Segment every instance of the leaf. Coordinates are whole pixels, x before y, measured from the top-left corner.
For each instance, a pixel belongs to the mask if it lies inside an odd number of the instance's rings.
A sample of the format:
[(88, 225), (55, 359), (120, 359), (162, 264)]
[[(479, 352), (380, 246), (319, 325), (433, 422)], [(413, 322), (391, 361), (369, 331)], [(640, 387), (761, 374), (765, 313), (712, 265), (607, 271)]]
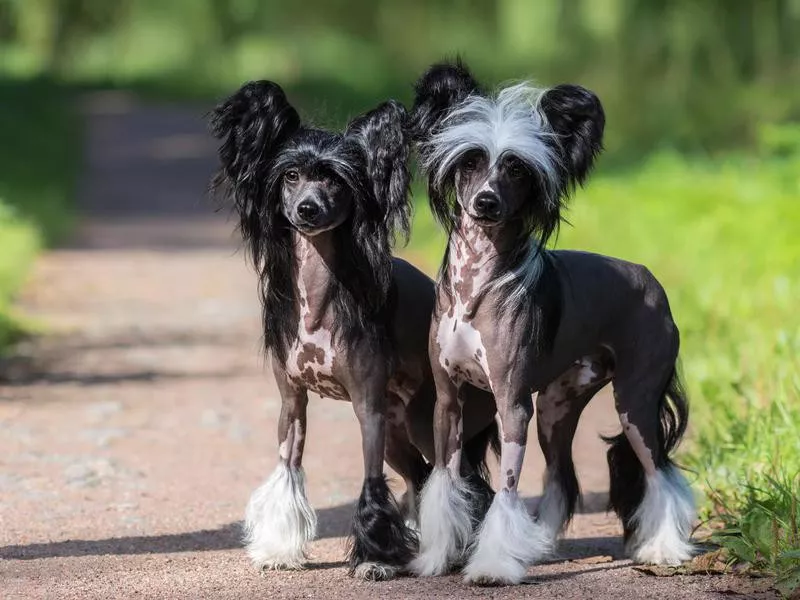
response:
[(755, 562), (756, 558), (756, 553), (753, 547), (742, 537), (729, 536), (718, 540), (718, 543), (730, 551), (731, 554), (738, 560), (746, 562)]
[(789, 596), (794, 591), (800, 590), (800, 564), (787, 572), (781, 573), (781, 575), (776, 579), (775, 586), (778, 591), (785, 596)]
[(782, 559), (800, 559), (800, 549), (793, 549), (795, 550), (790, 550), (780, 553), (779, 558)]
[(728, 550), (724, 548), (723, 548), (695, 556), (689, 563), (689, 568), (691, 572), (702, 573), (724, 573), (728, 571)]
[(742, 525), (742, 528), (745, 539), (763, 556), (767, 557), (772, 556), (774, 535), (773, 531), (772, 520), (768, 514), (760, 510), (754, 510), (745, 515)]

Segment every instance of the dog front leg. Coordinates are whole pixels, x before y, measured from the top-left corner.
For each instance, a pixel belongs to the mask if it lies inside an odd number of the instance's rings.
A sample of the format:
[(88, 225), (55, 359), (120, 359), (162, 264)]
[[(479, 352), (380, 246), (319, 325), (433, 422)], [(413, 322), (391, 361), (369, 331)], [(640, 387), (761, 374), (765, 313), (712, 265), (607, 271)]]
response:
[(316, 516), (307, 499), (305, 488), (305, 476), (302, 466), (302, 460), (306, 430), (306, 411), (308, 399), (306, 390), (290, 382), (282, 368), (276, 365), (273, 369), (282, 399), (281, 413), (278, 427), (279, 459), (278, 464), (267, 480), (251, 495), (246, 511), (244, 529), (247, 552), (253, 563), (260, 569), (300, 569), (306, 561), (305, 547), (316, 535)]
[(418, 576), (431, 576), (445, 574), (464, 561), (474, 528), (472, 504), (468, 485), (461, 475), (461, 465), (463, 422), (463, 402), (459, 395), (457, 386), (434, 359), (434, 378), (437, 394), (434, 412), (434, 422), (435, 466), (423, 489), (420, 504), (420, 551), (410, 567)]
[(478, 533), (478, 543), (464, 571), (467, 581), (480, 585), (502, 585), (519, 583), (525, 575), (528, 566), (548, 554), (551, 549), (551, 540), (544, 528), (533, 521), (518, 493), (518, 485), (526, 448), (528, 426), (533, 414), (533, 403), (529, 390), (519, 390), (509, 393), (497, 393), (498, 417), (500, 421), (502, 438), (500, 468), (502, 487), (496, 494)]
[(387, 485), (383, 470), (386, 436), (386, 378), (373, 378), (357, 390), (353, 390), (350, 394), (361, 430), (365, 477), (354, 517), (348, 561), (350, 575), (372, 581), (391, 579), (411, 561), (416, 544), (416, 537), (406, 524), (403, 516)]

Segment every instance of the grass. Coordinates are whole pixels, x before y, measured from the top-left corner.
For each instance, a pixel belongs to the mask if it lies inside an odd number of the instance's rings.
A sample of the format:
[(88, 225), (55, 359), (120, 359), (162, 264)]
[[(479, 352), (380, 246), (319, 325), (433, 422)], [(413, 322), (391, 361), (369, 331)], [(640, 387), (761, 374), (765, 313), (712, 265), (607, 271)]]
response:
[[(635, 171), (603, 174), (602, 164), (589, 185), (574, 198), (568, 217), (572, 225), (563, 227), (557, 246), (597, 251), (647, 265), (665, 286), (682, 336), (682, 366), (691, 397), (690, 435), (679, 459), (696, 473), (693, 484), (703, 493), (702, 514), (724, 529), (717, 537), (736, 558), (783, 575), (784, 592), (798, 585), (797, 558), (799, 550), (797, 499), (800, 495), (800, 311), (797, 304), (800, 293), (800, 131), (767, 132), (757, 156), (729, 158), (725, 161), (692, 160), (669, 154), (656, 155)], [(414, 234), (408, 250), (410, 256), (440, 257), (444, 242), (426, 207), (418, 206)]]
[(16, 80), (0, 79), (0, 131), (3, 137), (0, 147), (0, 352), (24, 333), (24, 326), (11, 310), (11, 301), (23, 282), (38, 251), (63, 239), (72, 226), (72, 197), (79, 158), (79, 126), (71, 93), (63, 86), (47, 80)]

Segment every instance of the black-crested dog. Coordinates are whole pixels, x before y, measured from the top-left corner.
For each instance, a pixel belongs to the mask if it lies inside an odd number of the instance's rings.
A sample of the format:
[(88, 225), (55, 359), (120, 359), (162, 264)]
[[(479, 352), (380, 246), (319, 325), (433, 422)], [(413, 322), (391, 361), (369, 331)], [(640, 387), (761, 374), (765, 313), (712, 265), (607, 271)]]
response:
[[(551, 553), (557, 536), (573, 514), (579, 492), (570, 449), (581, 412), (600, 388), (612, 381), (623, 433), (609, 440), (608, 460), (611, 478), (610, 504), (622, 520), (629, 553), (638, 562), (674, 564), (690, 557), (689, 535), (695, 514), (690, 487), (670, 458), (687, 425), (688, 407), (676, 372), (679, 338), (663, 288), (645, 267), (609, 257), (574, 251), (547, 251), (544, 245), (557, 230), (566, 198), (587, 176), (601, 147), (605, 116), (597, 96), (580, 86), (563, 85), (542, 91), (521, 83), (487, 95), (461, 63), (433, 65), (418, 81), (411, 119), (422, 170), (427, 175), (431, 208), (450, 236), (437, 287), (437, 302), (430, 335), (430, 351), (436, 388), (434, 469), (422, 493), (420, 512), (420, 551), (412, 566), (419, 575), (441, 575), (466, 558), (465, 579), (482, 584), (519, 583), (529, 565)], [(500, 467), (502, 485), (478, 530), (474, 529), (469, 485), (459, 475), (461, 414), (469, 403), (461, 393), (472, 386), (492, 392), (496, 401), (502, 439)], [(539, 441), (547, 463), (544, 494), (534, 521), (518, 496), (517, 488), (527, 441), (527, 429), (534, 412), (532, 392), (538, 392), (536, 406)]]
[[(221, 167), (213, 185), (226, 193), (238, 214), (240, 229), (258, 274), (263, 311), (264, 341), (283, 402), (278, 429), (279, 463), (270, 477), (252, 494), (246, 512), (245, 527), (248, 555), (259, 568), (300, 568), (306, 560), (305, 547), (315, 534), (316, 518), (306, 496), (302, 460), (306, 428), (307, 391), (352, 403), (361, 428), (365, 476), (354, 519), (348, 560), (351, 574), (366, 579), (387, 579), (406, 566), (416, 548), (416, 535), (403, 518), (416, 519), (416, 497), (430, 471), (422, 453), (434, 460), (432, 418), (435, 395), (426, 343), (435, 299), (433, 281), (409, 264), (390, 255), (395, 233), (408, 234), (410, 208), (406, 111), (392, 100), (353, 120), (342, 134), (306, 126), (277, 83), (263, 81), (248, 83), (213, 111), (211, 129), (221, 141), (219, 153)], [(467, 421), (465, 440), (470, 440), (468, 473), (479, 470), (493, 431), (485, 425), (495, 412), (492, 406)], [(404, 515), (391, 496), (383, 474), (383, 458), (405, 479)]]

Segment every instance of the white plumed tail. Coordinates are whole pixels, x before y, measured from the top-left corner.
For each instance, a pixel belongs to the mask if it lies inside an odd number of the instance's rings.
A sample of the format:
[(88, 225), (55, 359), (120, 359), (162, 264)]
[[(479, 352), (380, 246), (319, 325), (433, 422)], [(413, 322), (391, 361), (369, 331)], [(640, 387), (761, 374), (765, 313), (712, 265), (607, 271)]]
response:
[(281, 462), (266, 481), (251, 495), (246, 511), (244, 530), (247, 553), (256, 567), (263, 569), (301, 569), (306, 561), (305, 546), (315, 537), (317, 522), (316, 516), (307, 499), (305, 489), (305, 476), (302, 467), (292, 468)]

